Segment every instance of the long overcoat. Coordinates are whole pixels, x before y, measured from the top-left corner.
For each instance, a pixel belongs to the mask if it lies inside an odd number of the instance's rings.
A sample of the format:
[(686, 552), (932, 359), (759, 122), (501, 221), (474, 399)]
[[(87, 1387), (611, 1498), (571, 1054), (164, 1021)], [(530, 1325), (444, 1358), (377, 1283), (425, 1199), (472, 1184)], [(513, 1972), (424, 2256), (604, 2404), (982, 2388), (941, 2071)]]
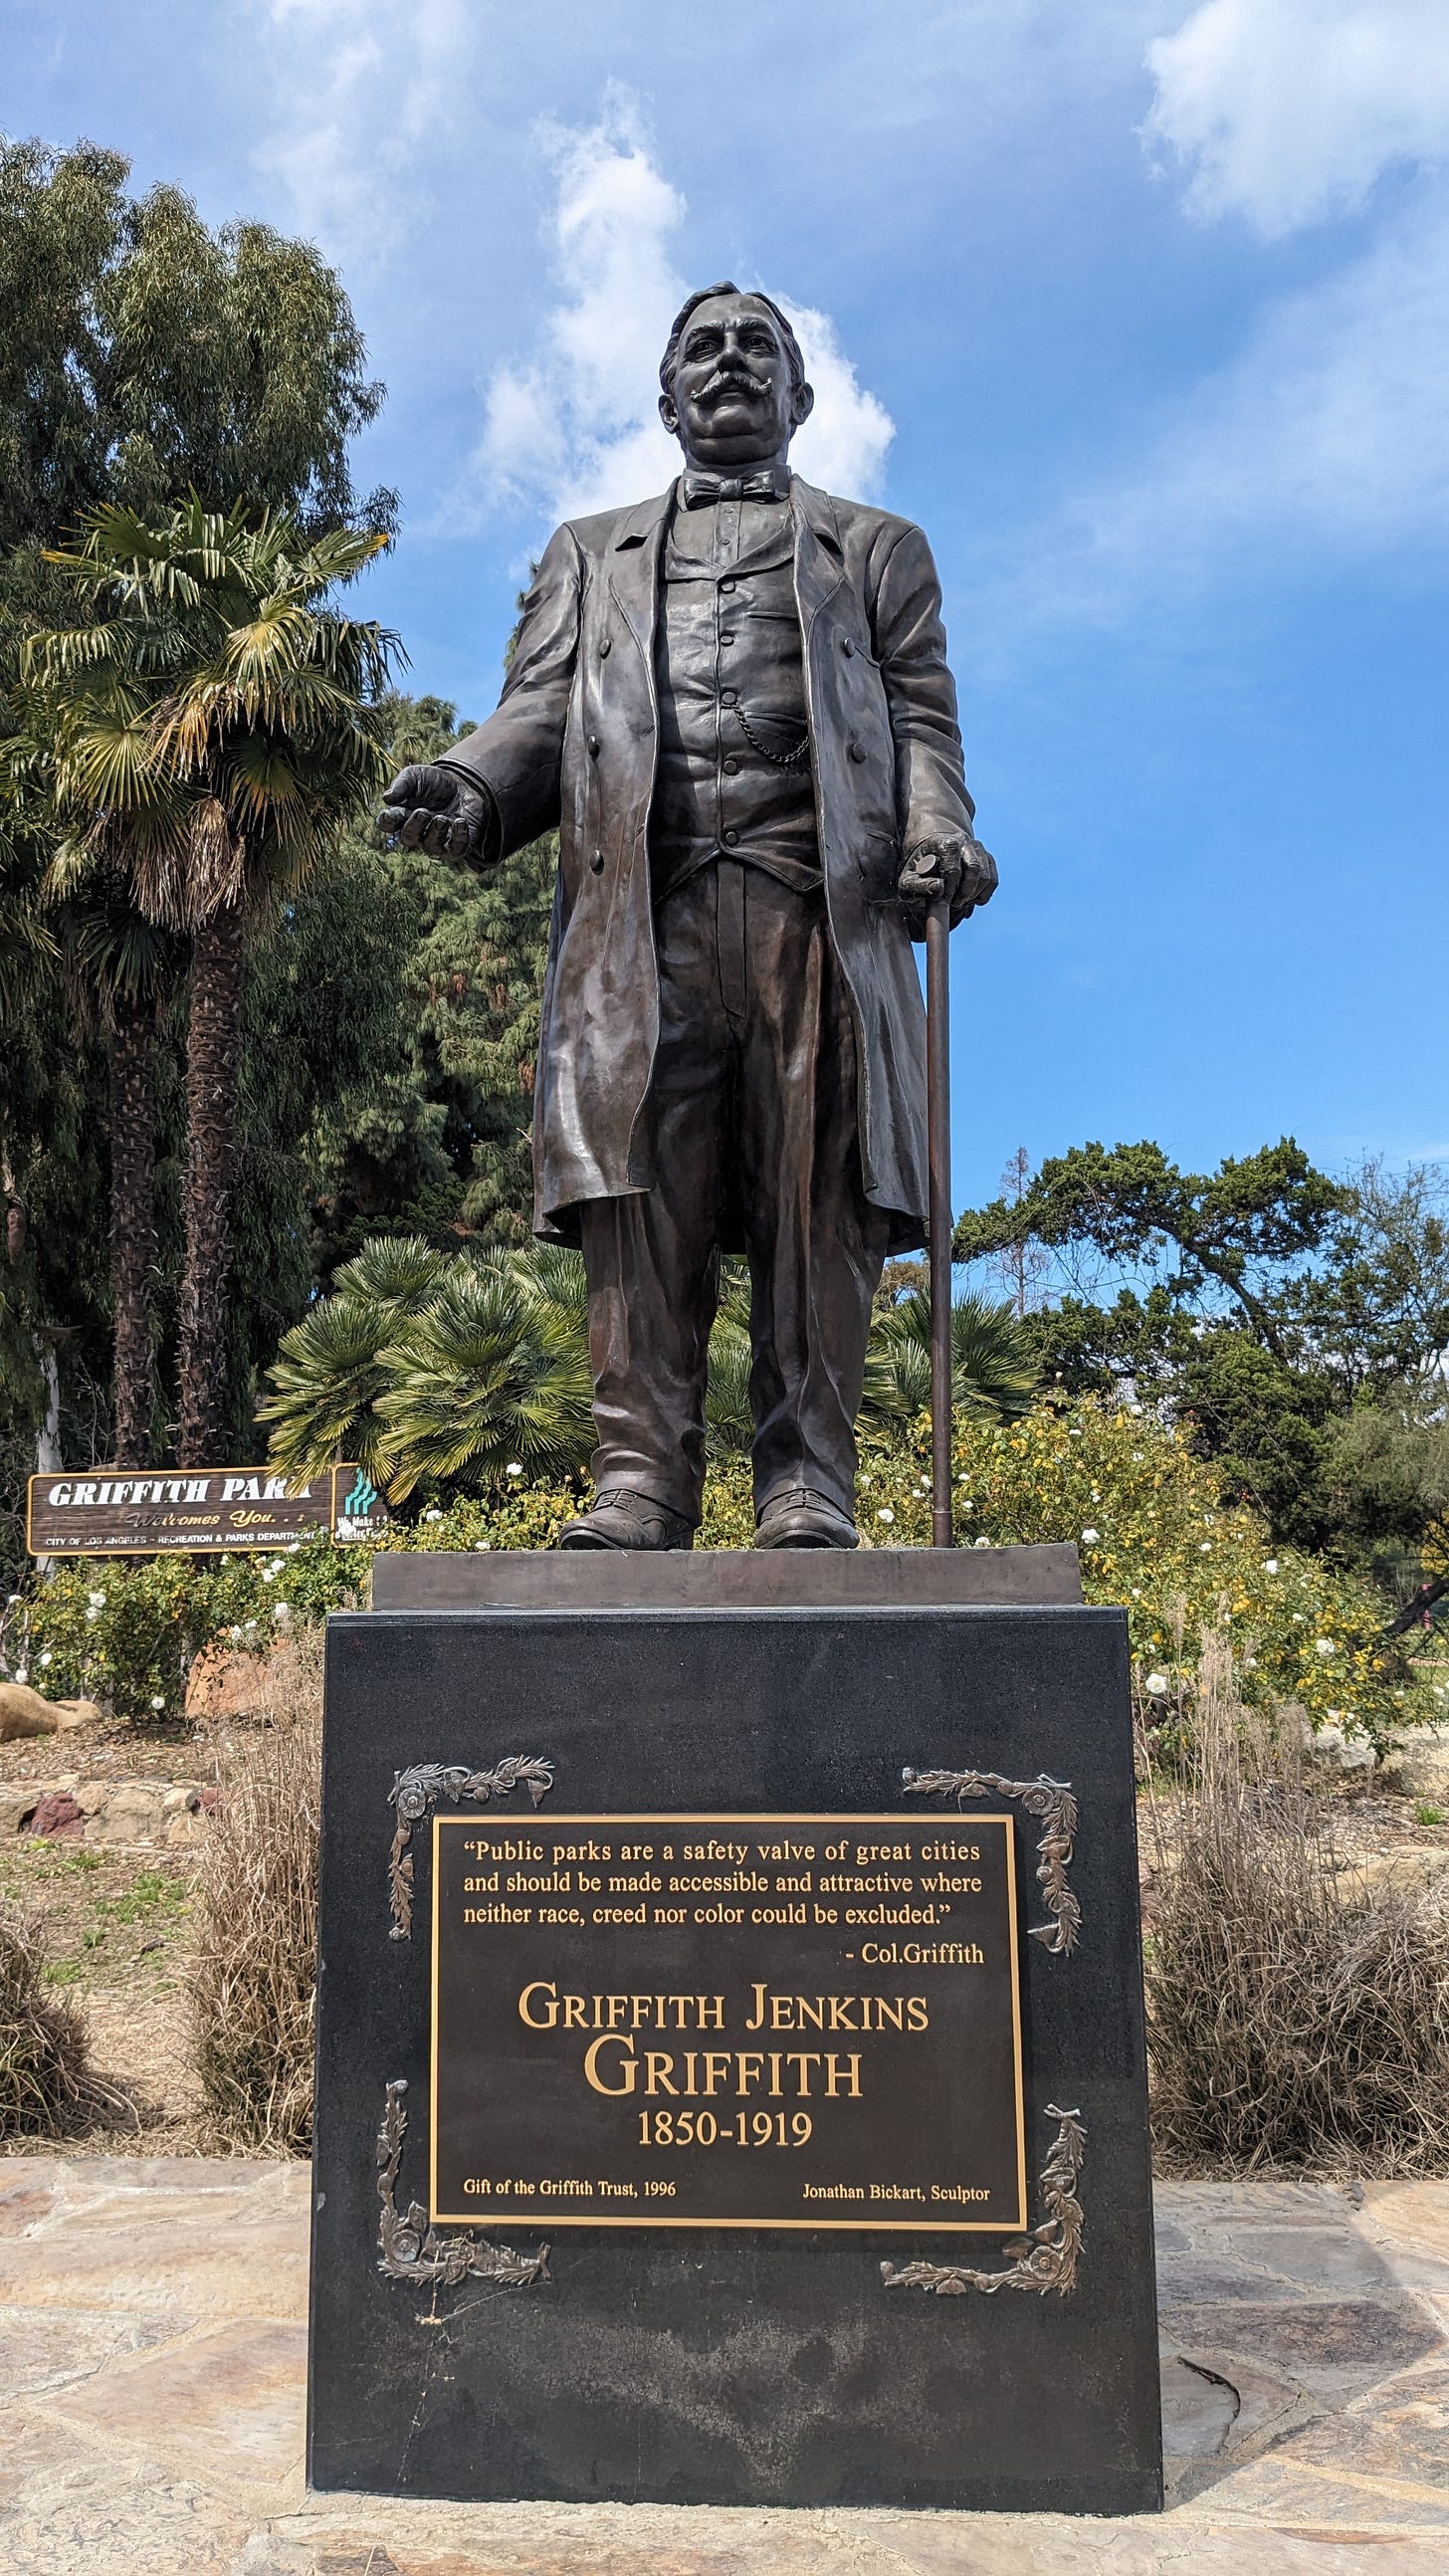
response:
[[(656, 1184), (647, 1104), (658, 1029), (658, 990), (647, 838), (658, 746), (655, 640), (663, 546), (674, 493), (562, 526), (550, 540), (527, 598), (507, 680), (496, 712), (447, 754), (448, 764), (484, 781), (496, 810), (504, 856), (557, 823), (561, 849), (544, 994), (534, 1121), (535, 1231), (575, 1241), (578, 1202), (645, 1191)], [(867, 1198), (890, 1213), (893, 1252), (924, 1242), (927, 1205), (925, 1022), (910, 933), (894, 891), (904, 852), (927, 837), (969, 831), (974, 811), (967, 789), (935, 567), (924, 534), (909, 522), (820, 491), (794, 476), (790, 488), (811, 759), (828, 919), (856, 1024), (861, 1160)]]

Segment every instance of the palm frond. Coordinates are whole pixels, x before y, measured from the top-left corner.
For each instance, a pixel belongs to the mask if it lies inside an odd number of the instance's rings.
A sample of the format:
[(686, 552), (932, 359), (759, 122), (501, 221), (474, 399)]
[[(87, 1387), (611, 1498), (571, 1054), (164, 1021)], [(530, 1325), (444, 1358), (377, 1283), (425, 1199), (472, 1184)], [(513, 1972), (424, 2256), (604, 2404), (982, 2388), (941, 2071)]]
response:
[(586, 1348), (570, 1318), (548, 1300), (529, 1293), (506, 1267), (486, 1270), (460, 1266), (394, 1347), (381, 1356), (393, 1382), (376, 1407), (387, 1427), (381, 1447), (391, 1495), (403, 1501), (425, 1477), (477, 1487), (500, 1482), (511, 1463), (553, 1477), (578, 1470), (592, 1446), (592, 1389)]
[(367, 1297), (355, 1294), (324, 1299), (282, 1339), (278, 1358), (269, 1372), (271, 1391), (258, 1410), (258, 1422), (270, 1425), (269, 1457), (297, 1485), (344, 1457), (360, 1464), (374, 1481), (381, 1481), (381, 1425), (373, 1407), (390, 1380), (380, 1357), (396, 1318)]
[[(1027, 1335), (1009, 1303), (996, 1304), (970, 1291), (952, 1304), (952, 1403), (958, 1409), (1012, 1420), (1028, 1410), (1039, 1385), (1039, 1367)], [(918, 1289), (875, 1318), (867, 1361), (863, 1418), (885, 1424), (911, 1420), (930, 1404), (930, 1304), (928, 1295)]]

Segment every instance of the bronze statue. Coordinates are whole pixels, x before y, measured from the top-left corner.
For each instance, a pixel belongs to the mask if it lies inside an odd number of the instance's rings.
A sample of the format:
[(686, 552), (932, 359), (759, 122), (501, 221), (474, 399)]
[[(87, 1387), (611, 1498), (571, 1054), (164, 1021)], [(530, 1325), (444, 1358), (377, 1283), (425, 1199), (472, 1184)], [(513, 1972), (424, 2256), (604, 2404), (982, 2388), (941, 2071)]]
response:
[(885, 1257), (925, 1242), (927, 1199), (925, 1022), (911, 941), (943, 894), (956, 921), (995, 890), (995, 862), (974, 838), (935, 568), (921, 530), (884, 512), (829, 496), (789, 472), (788, 444), (814, 403), (793, 330), (771, 299), (723, 283), (688, 299), (661, 360), (660, 415), (683, 449), (684, 474), (666, 495), (561, 526), (543, 553), (497, 712), (438, 763), (405, 769), (389, 789), (382, 823), (408, 846), (491, 864), (557, 824), (560, 860), (544, 999), (534, 1122), (535, 1232), (583, 1247), (597, 1431), (594, 1506), (562, 1534), (564, 1547), (689, 1548), (700, 1517), (707, 1349), (722, 1252), (743, 1247), (751, 1268), (753, 1460), (758, 1547), (854, 1547), (855, 1438), (871, 1310)]

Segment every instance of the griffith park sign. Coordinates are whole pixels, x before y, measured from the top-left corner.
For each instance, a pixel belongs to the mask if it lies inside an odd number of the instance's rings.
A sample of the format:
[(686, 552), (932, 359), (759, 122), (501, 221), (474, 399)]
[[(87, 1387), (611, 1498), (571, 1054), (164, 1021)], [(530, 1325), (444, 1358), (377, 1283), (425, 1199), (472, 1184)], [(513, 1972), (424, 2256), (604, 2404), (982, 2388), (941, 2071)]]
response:
[(27, 1546), (34, 1556), (270, 1549), (297, 1543), (324, 1529), (338, 1542), (365, 1541), (379, 1536), (388, 1518), (380, 1497), (362, 1469), (349, 1464), (328, 1470), (291, 1492), (286, 1476), (266, 1467), (142, 1474), (114, 1469), (32, 1476), (28, 1492)]

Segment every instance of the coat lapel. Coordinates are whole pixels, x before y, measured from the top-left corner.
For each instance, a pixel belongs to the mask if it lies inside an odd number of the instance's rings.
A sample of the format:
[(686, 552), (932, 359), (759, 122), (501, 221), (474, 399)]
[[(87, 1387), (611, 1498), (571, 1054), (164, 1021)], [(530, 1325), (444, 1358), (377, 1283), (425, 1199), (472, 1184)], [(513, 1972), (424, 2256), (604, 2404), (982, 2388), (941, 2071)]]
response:
[(844, 576), (844, 556), (831, 497), (797, 476), (792, 477), (791, 491), (796, 529), (795, 588), (803, 635), (807, 646), (814, 619), (839, 586)]
[(611, 542), (608, 575), (611, 592), (639, 648), (652, 690), (654, 643), (663, 531), (672, 498), (672, 490), (638, 505), (624, 516)]

